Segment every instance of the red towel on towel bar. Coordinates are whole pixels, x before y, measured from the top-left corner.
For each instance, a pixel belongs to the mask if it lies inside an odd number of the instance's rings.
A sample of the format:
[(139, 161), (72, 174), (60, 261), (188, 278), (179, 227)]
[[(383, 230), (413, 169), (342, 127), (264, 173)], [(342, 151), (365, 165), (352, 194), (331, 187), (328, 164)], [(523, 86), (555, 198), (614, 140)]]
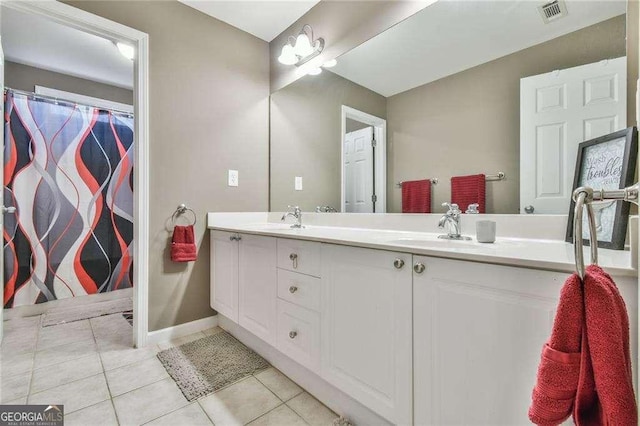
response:
[(431, 213), (431, 180), (425, 179), (426, 180), (406, 181), (402, 183), (402, 213)]
[(479, 204), (478, 213), (486, 213), (486, 180), (484, 174), (479, 174), (475, 175), (451, 177), (451, 203), (457, 204), (462, 212), (466, 211), (469, 205), (475, 203)]
[(185, 226), (175, 226), (173, 232), (171, 247), (171, 260), (175, 262), (188, 262), (197, 260), (197, 250), (195, 242), (194, 231), (193, 225), (189, 225)]
[(633, 389), (629, 342), (629, 321), (624, 301), (611, 277), (598, 266), (592, 265), (587, 268), (586, 277), (582, 286), (577, 275), (572, 275), (566, 282), (562, 290), (551, 337), (543, 349), (537, 380), (533, 393), (529, 416), (531, 421), (539, 425), (558, 425), (572, 413), (575, 424), (579, 426), (604, 425), (637, 425), (637, 407)]

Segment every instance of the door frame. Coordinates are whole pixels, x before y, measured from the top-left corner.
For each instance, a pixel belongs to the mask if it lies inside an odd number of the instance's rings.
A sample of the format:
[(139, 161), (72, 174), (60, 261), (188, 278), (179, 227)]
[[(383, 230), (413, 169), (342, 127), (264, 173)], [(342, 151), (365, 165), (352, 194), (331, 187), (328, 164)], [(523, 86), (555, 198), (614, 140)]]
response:
[(135, 347), (142, 347), (146, 345), (148, 337), (148, 287), (149, 217), (149, 44), (148, 34), (121, 24), (54, 0), (42, 0), (37, 2), (3, 1), (2, 5), (15, 10), (43, 17), (64, 25), (114, 41), (121, 41), (133, 45), (137, 53), (134, 63), (134, 174), (133, 255), (134, 259), (133, 272), (133, 298), (134, 306), (133, 342)]
[(375, 175), (374, 186), (377, 199), (375, 203), (375, 213), (386, 213), (387, 209), (387, 180), (386, 176), (387, 172), (386, 162), (387, 156), (387, 124), (386, 120), (342, 104), (341, 111), (341, 161), (340, 165), (341, 183), (341, 212), (345, 213), (345, 187), (346, 183), (344, 169), (344, 139), (346, 132), (346, 122), (347, 118), (361, 122), (374, 127), (374, 135), (377, 143), (375, 148), (374, 165)]

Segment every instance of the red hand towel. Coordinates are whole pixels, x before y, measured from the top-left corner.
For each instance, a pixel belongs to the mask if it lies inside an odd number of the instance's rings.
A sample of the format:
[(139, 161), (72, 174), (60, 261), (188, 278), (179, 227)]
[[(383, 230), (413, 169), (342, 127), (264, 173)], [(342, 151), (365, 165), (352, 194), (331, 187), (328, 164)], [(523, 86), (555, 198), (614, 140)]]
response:
[(574, 420), (577, 425), (637, 425), (637, 407), (633, 388), (629, 339), (629, 319), (624, 301), (611, 277), (598, 266), (592, 265), (587, 267), (584, 288), (586, 336), (583, 340), (582, 365), (574, 411)]
[(406, 181), (402, 183), (402, 213), (431, 213), (431, 181), (427, 179), (426, 180)]
[(461, 211), (466, 211), (469, 205), (469, 204), (478, 203), (480, 207), (478, 209), (479, 213), (486, 213), (486, 182), (484, 174), (479, 174), (475, 175), (451, 177), (451, 202), (458, 205)]
[(632, 382), (629, 342), (629, 323), (625, 304), (610, 276), (597, 266), (592, 265), (587, 268), (583, 286), (575, 273), (570, 277), (563, 287), (551, 337), (544, 348), (529, 412), (530, 420), (539, 425), (557, 425), (567, 418), (573, 410), (573, 420), (578, 426), (603, 425), (637, 425), (637, 410)]
[(188, 262), (197, 260), (197, 250), (195, 242), (194, 231), (193, 225), (186, 226), (175, 226), (173, 232), (171, 247), (171, 260), (175, 262)]

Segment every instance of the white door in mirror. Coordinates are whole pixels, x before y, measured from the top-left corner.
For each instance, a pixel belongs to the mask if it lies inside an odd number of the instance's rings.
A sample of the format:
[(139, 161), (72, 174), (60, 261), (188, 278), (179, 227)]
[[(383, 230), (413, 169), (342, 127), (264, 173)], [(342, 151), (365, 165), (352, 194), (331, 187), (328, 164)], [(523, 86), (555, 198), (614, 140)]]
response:
[(627, 93), (626, 56), (521, 79), (520, 104), (521, 121), (520, 150), (520, 212), (534, 211), (543, 214), (566, 214), (570, 204), (578, 146), (581, 142), (627, 128), (626, 103)]
[(345, 134), (344, 141), (344, 149), (345, 211), (356, 213), (372, 213), (375, 200), (373, 199), (374, 193), (374, 180), (373, 176), (374, 166), (373, 135), (373, 127), (366, 127), (366, 128), (358, 130)]

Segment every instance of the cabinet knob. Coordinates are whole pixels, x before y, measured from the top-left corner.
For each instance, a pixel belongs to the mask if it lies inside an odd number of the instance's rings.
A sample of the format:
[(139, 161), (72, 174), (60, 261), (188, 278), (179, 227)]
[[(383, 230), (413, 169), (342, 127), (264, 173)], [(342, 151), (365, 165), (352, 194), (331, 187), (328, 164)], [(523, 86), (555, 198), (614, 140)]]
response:
[(298, 255), (294, 253), (291, 253), (289, 257), (292, 262), (292, 265), (294, 269), (297, 269), (298, 263)]
[(420, 274), (424, 272), (426, 268), (424, 264), (419, 262), (415, 264), (413, 268), (416, 273)]
[(289, 292), (293, 294), (294, 293), (298, 290), (298, 287), (294, 286), (290, 286), (289, 288)]
[(291, 331), (289, 332), (289, 336), (292, 340), (293, 339), (297, 336), (297, 332), (295, 331)]
[(232, 241), (240, 241), (241, 239), (240, 235), (238, 234), (234, 234), (236, 235), (232, 235), (228, 238)]
[(530, 214), (534, 213), (535, 209), (533, 205), (528, 205), (524, 207), (524, 209), (526, 214)]
[(393, 263), (395, 268), (398, 269), (404, 268), (403, 267), (405, 263), (404, 260), (397, 258), (399, 259), (395, 259), (394, 263)]
[(229, 237), (230, 241), (236, 241), (236, 236), (234, 235), (232, 235)]

